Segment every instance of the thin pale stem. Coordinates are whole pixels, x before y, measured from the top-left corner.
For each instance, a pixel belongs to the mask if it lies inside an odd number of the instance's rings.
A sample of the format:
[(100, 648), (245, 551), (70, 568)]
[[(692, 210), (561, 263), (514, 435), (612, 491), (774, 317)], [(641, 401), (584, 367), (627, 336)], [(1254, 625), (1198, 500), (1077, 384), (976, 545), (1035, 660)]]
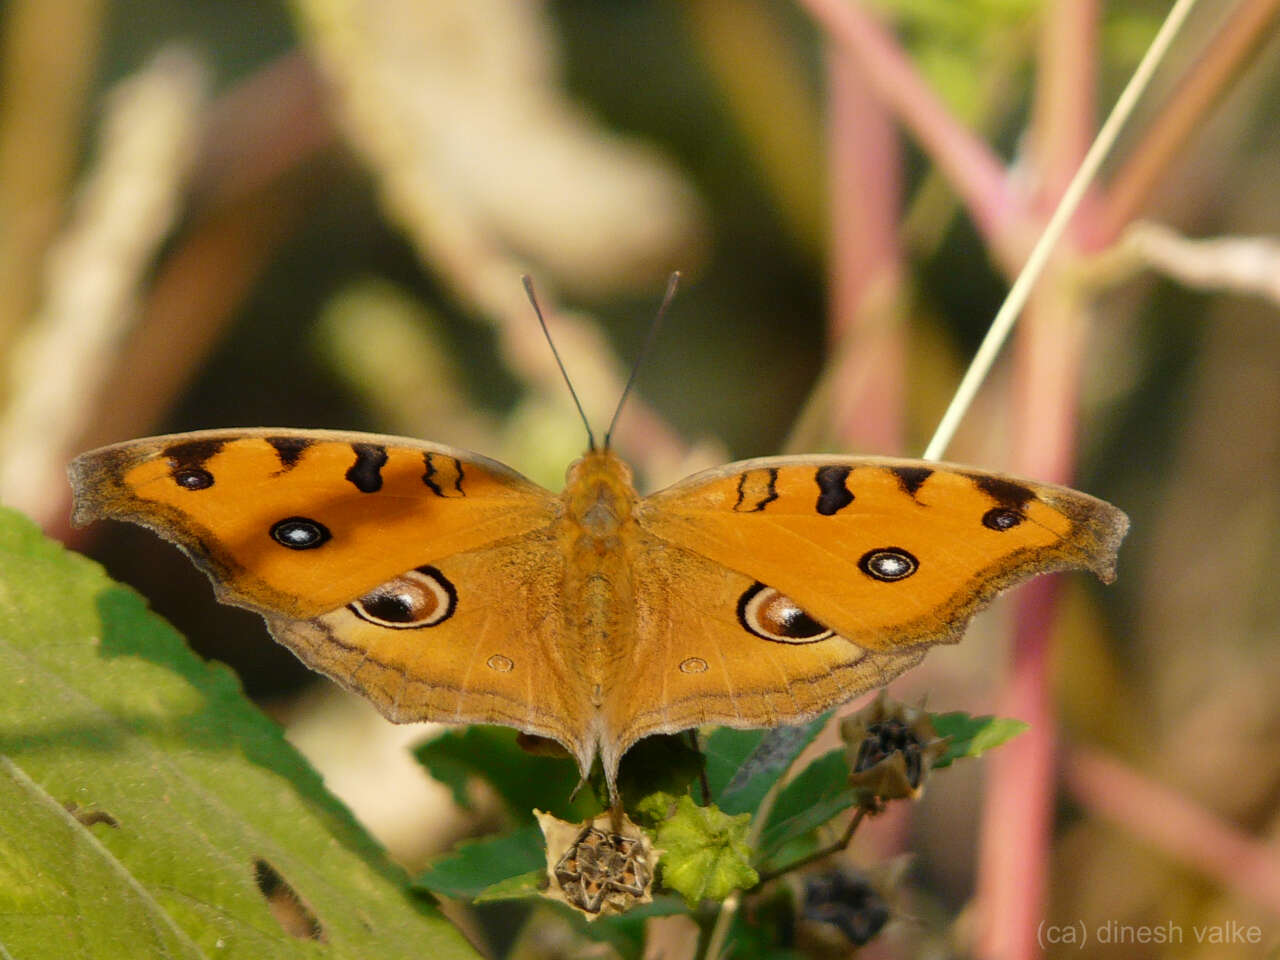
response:
[(724, 902), (717, 913), (716, 920), (702, 955), (703, 960), (719, 960), (724, 956), (727, 945), (727, 938), (741, 901), (741, 891), (734, 891)]
[(936, 460), (943, 456), (964, 416), (998, 356), (1032, 290), (1085, 193), (1164, 56), (1197, 0), (1177, 0), (1130, 80), (1124, 89), (1001, 306), (924, 453), (924, 459)]

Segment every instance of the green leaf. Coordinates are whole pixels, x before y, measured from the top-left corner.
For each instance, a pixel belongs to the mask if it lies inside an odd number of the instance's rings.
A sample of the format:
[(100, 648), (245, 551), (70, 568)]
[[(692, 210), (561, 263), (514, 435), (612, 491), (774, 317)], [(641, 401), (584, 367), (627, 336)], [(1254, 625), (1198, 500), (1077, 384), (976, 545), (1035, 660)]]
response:
[(643, 826), (654, 828), (674, 813), (680, 795), (667, 793), (662, 791), (655, 791), (633, 804), (627, 804), (628, 815), (633, 817), (637, 823)]
[(763, 740), (767, 731), (761, 730), (743, 730), (721, 727), (714, 730), (706, 740), (703, 750), (706, 760), (705, 770), (712, 799), (717, 800), (725, 789), (732, 781), (734, 776)]
[(775, 853), (778, 849), (814, 830), (853, 805), (857, 799), (855, 791), (848, 785), (849, 765), (844, 749), (836, 749), (814, 760), (779, 792), (760, 840), (760, 850), (767, 857)]
[(502, 880), (483, 889), (473, 898), (473, 902), (478, 903), (528, 898), (540, 895), (547, 877), (547, 872), (545, 867), (533, 870)]
[(540, 869), (545, 871), (546, 857), (542, 832), (535, 823), (520, 828), (512, 833), (465, 842), (455, 847), (453, 851), (435, 860), (414, 881), (414, 886), (456, 898), (473, 899), (488, 888), (503, 881)]
[(986, 751), (1001, 745), (1029, 728), (1028, 723), (1016, 719), (987, 716), (974, 717), (963, 712), (952, 712), (943, 714), (930, 714), (930, 718), (939, 736), (951, 738), (946, 752), (933, 766), (934, 770), (945, 767), (957, 759), (980, 756)]
[[(147, 958), (193, 955), (259, 960), (323, 955), (336, 958), (475, 957), (473, 949), (433, 908), (410, 895), (405, 881), (272, 724), (245, 699), (234, 675), (191, 654), (179, 636), (132, 592), (110, 582), (98, 566), (43, 538), (33, 524), (12, 511), (0, 510), (0, 751), (12, 760), (5, 768), (4, 843), (27, 850), (0, 865), (0, 954), (33, 960), (71, 956)], [(263, 888), (294, 894), (325, 940), (323, 945), (291, 936), (275, 919)], [(31, 944), (30, 933), (48, 923), (77, 944), (71, 949), (54, 937)], [(106, 898), (93, 896), (105, 877), (116, 877)], [(81, 822), (56, 812), (71, 805), (86, 814)]]
[(704, 759), (701, 753), (692, 747), (682, 735), (656, 735), (644, 738), (627, 750), (623, 757), (618, 776), (618, 788), (626, 809), (631, 810), (644, 805), (646, 798), (656, 795), (678, 795), (686, 793), (689, 786), (702, 770)]
[(829, 712), (806, 724), (795, 726), (781, 726), (768, 730), (737, 769), (730, 780), (715, 797), (716, 804), (726, 813), (754, 812), (770, 788), (784, 775), (796, 758), (814, 739), (831, 716)]
[[(84, 944), (92, 944), (97, 955), (186, 958), (201, 958), (202, 952), (150, 894), (96, 838), (95, 830), (110, 831), (109, 825), (87, 829), (9, 759), (0, 756), (0, 910), (3, 950), (5, 957), (76, 957)], [(48, 869), (55, 864), (75, 864), (74, 870)]]
[(470, 778), (476, 777), (487, 781), (505, 802), (509, 811), (520, 823), (533, 823), (533, 808), (545, 809), (563, 819), (572, 821), (585, 820), (599, 812), (599, 805), (590, 790), (582, 790), (574, 801), (569, 800), (580, 780), (577, 764), (572, 759), (529, 754), (516, 743), (516, 730), (504, 727), (471, 726), (458, 730), (447, 731), (415, 748), (414, 754), (435, 779), (450, 787), (457, 802), (464, 807), (470, 806), (466, 787)]
[(688, 795), (679, 800), (676, 814), (659, 826), (655, 843), (663, 852), (661, 859), (663, 885), (679, 893), (692, 908), (705, 899), (721, 901), (734, 890), (753, 886), (759, 878), (750, 865), (751, 853), (746, 841), (751, 814), (727, 815), (714, 806), (697, 806)]

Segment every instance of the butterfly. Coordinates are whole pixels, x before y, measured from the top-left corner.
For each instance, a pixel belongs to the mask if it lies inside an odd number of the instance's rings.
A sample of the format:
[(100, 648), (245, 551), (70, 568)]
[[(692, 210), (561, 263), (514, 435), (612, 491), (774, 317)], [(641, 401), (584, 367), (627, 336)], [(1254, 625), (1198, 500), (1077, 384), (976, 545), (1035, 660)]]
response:
[(800, 722), (889, 681), (920, 661), (930, 646), (958, 641), (968, 620), (997, 593), (1038, 573), (1087, 568), (1109, 583), (1128, 520), (1120, 509), (1075, 490), (939, 462), (838, 456), (785, 456), (741, 461), (701, 472), (647, 497), (637, 494), (629, 468), (605, 443), (569, 466), (564, 491), (554, 494), (497, 461), (447, 446), (397, 437), (334, 431), (257, 428), (212, 430), (133, 440), (84, 453), (69, 466), (77, 526), (105, 516), (141, 524), (180, 546), (209, 577), (220, 599), (261, 613), (274, 637), (313, 668), (366, 697), (392, 722), (496, 723), (557, 741), (574, 756), (585, 778), (598, 755), (612, 793), (623, 753), (640, 738), (710, 724), (753, 728)]

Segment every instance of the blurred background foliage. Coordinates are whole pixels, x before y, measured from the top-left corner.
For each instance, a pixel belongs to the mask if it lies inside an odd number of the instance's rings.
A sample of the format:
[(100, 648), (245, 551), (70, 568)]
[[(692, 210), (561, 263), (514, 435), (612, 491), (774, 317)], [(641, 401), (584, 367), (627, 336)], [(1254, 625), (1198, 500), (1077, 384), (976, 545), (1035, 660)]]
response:
[[(349, 3), (343, 0), (9, 0), (0, 6), (0, 342), (6, 403), (0, 492), (139, 589), (206, 654), (233, 664), (251, 691), (332, 754), (335, 735), (289, 699), (313, 680), (266, 636), (256, 616), (215, 605), (206, 582), (168, 546), (130, 526), (70, 532), (61, 466), (77, 450), (138, 435), (221, 426), (283, 425), (400, 432), (478, 450), (553, 486), (585, 442), (520, 289), (521, 271), (535, 274), (573, 378), (598, 429), (606, 420), (672, 269), (686, 278), (617, 436), (648, 488), (722, 460), (804, 448), (918, 455), (1005, 290), (1010, 259), (914, 137), (892, 147), (893, 170), (850, 190), (829, 175), (831, 78), (825, 29), (804, 6), (760, 0)], [(1086, 318), (1074, 484), (1122, 506), (1134, 520), (1117, 585), (1104, 592), (1072, 579), (1056, 638), (1053, 691), (1068, 750), (1049, 875), (1050, 916), (1131, 922), (1255, 921), (1274, 931), (1280, 891), (1274, 860), (1252, 899), (1195, 849), (1172, 849), (1105, 802), (1117, 791), (1148, 804), (1181, 802), (1266, 847), (1280, 834), (1280, 608), (1274, 591), (1280, 505), (1280, 347), (1273, 238), (1280, 222), (1280, 53), (1272, 5), (1205, 0), (1103, 176), (1119, 180), (1131, 158), (1177, 85), (1247, 8), (1260, 9), (1246, 43), (1135, 209), (1187, 236), (1247, 238), (1239, 251), (1192, 251), (1192, 266), (1153, 272), (1111, 250), (1118, 228), (1074, 238), (1072, 314)], [(991, 146), (1015, 192), (1035, 170), (1036, 83), (1048, 68), (1044, 23), (1054, 5), (1028, 0), (944, 4), (881, 0), (871, 6), (888, 22), (950, 114)], [(887, 821), (854, 859), (916, 850), (913, 908), (922, 921), (897, 935), (905, 953), (964, 939), (964, 907), (974, 893), (979, 773), (945, 777), (912, 820)], [(869, 350), (872, 387), (841, 408), (838, 394), (860, 358), (845, 355), (837, 287), (859, 271), (831, 246), (849, 206), (889, 202), (896, 221), (879, 239), (891, 249), (896, 353)], [(1002, 604), (957, 648), (936, 652), (895, 690), (901, 698), (929, 692), (931, 708), (992, 712), (1009, 657)], [(1056, 69), (1091, 108), (1111, 104), (1165, 12), (1165, 3), (1128, 0), (1100, 6), (1095, 61)], [(400, 827), (371, 826), (409, 862), (475, 825), (428, 811), (422, 796), (385, 787), (393, 775), (361, 768), (325, 775), (385, 799), (382, 815), (347, 797), (365, 819), (409, 817)], [(1017, 372), (1002, 364), (949, 456), (1010, 469)], [(1137, 793), (1069, 752), (1076, 745), (1115, 756), (1168, 793)], [(1262, 280), (1234, 291), (1220, 277), (1248, 260)], [(1212, 276), (1203, 291), (1188, 288), (1197, 265)], [(334, 716), (360, 707), (325, 701)], [(877, 426), (884, 406), (901, 422)]]

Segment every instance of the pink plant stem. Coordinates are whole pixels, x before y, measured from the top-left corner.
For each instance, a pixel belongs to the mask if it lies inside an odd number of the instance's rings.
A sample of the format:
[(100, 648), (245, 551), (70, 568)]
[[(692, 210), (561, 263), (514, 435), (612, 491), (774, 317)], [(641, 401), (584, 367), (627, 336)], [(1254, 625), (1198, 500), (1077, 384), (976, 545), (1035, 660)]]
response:
[[(1049, 878), (1057, 721), (1050, 693), (1049, 654), (1057, 608), (1057, 579), (1043, 578), (1023, 587), (1015, 599), (1012, 678), (999, 706), (1002, 714), (1030, 722), (1031, 729), (993, 756), (989, 767), (980, 843), (978, 889), (978, 956), (991, 960), (1030, 960), (1040, 954), (1036, 936), (1046, 906)], [(1057, 286), (1051, 269), (1029, 306), (1017, 335), (1015, 354), (1013, 465), (1018, 472), (1053, 482), (1068, 482), (1073, 471), (1078, 383), (1084, 340), (1083, 307)], [(1087, 151), (1095, 122), (1092, 71), (1097, 55), (1097, 5), (1091, 0), (1061, 0), (1046, 7), (1041, 34), (1041, 51), (1032, 136), (1037, 184), (1035, 203), (1037, 218), (1048, 217)]]
[(800, 0), (800, 4), (826, 30), (829, 37), (860, 65), (878, 99), (887, 106), (946, 175), (963, 200), (980, 232), (992, 243), (998, 242), (1018, 219), (1010, 199), (1006, 175), (999, 158), (980, 139), (958, 122), (924, 81), (893, 36), (873, 16), (852, 0)]
[[(832, 43), (828, 50), (828, 113), (831, 251), (830, 256), (830, 340), (837, 357), (831, 395), (831, 417), (835, 433), (846, 449), (901, 455), (905, 444), (906, 406), (906, 353), (902, 283), (904, 273), (898, 231), (902, 201), (900, 141), (889, 112), (873, 91), (867, 72), (847, 48)], [(909, 828), (911, 805), (891, 805), (889, 814), (878, 820), (870, 842), (885, 859), (902, 850)]]
[[(1021, 960), (1038, 955), (1036, 933), (1047, 901), (1056, 723), (1049, 690), (1049, 652), (1056, 609), (1057, 583), (1042, 579), (1024, 588), (1016, 599), (1012, 681), (1002, 700), (1001, 712), (1028, 721), (1032, 729), (991, 759), (979, 862), (979, 955), (1000, 960)], [(1018, 336), (1016, 362), (1015, 464), (1018, 470), (1045, 480), (1065, 481), (1070, 477), (1074, 432), (1073, 417), (1079, 361), (1079, 320), (1072, 304), (1052, 299), (1052, 294), (1037, 296)], [(1091, 83), (1079, 76), (1092, 62), (1096, 11), (1090, 3), (1059, 3), (1047, 10), (1041, 80), (1037, 93), (1036, 162), (1040, 177), (1037, 207), (1044, 212), (1055, 202), (1087, 146), (1087, 130), (1092, 126)]]
[(845, 49), (833, 45), (828, 54), (829, 153), (831, 202), (830, 321), (832, 348), (838, 352), (831, 401), (834, 430), (846, 447), (886, 454), (902, 453), (905, 412), (905, 351), (901, 315), (901, 252), (897, 237), (901, 198), (899, 143), (890, 117), (870, 88), (865, 71)]
[(1048, 841), (1053, 793), (1053, 766), (1056, 743), (1055, 720), (1045, 685), (1057, 586), (1053, 578), (1042, 578), (1022, 587), (1013, 603), (1017, 620), (1012, 677), (997, 708), (998, 715), (1020, 718), (1031, 725), (1027, 731), (985, 758), (987, 783), (978, 864), (978, 925), (975, 955), (986, 960), (1020, 960), (1037, 956), (1036, 932), (1046, 903), (1048, 864)]
[[(998, 707), (1000, 714), (1026, 720), (1032, 728), (991, 756), (981, 830), (978, 887), (978, 956), (992, 960), (1029, 960), (1040, 955), (1035, 936), (1046, 904), (1050, 855), (1056, 717), (1050, 695), (1049, 652), (1056, 611), (1057, 579), (1043, 577), (1021, 588), (1014, 600), (1013, 664), (1011, 681)], [(1046, 481), (1067, 483), (1072, 475), (1079, 373), (1086, 323), (1081, 306), (1055, 289), (1051, 275), (1045, 292), (1034, 297), (1016, 340), (1013, 404), (1016, 411), (1013, 464), (1018, 472)]]
[(1207, 875), (1243, 899), (1250, 900), (1280, 917), (1280, 848), (1256, 840), (1192, 802), (1178, 792), (1149, 779), (1100, 751), (1080, 747), (1069, 750), (1062, 768), (1065, 788), (1093, 814), (1116, 824), (1154, 846), (1163, 853)]
[(833, 246), (832, 274), (836, 287), (833, 300), (832, 333), (838, 338), (855, 319), (857, 308), (885, 274), (895, 277), (900, 271), (901, 253), (896, 230), (901, 213), (901, 158), (896, 134), (887, 112), (873, 94), (865, 69), (844, 48), (834, 47), (828, 53), (828, 94), (832, 236)]
[(1215, 36), (1206, 45), (1203, 53), (1167, 97), (1163, 107), (1145, 129), (1142, 137), (1109, 183), (1100, 212), (1088, 225), (1087, 249), (1095, 250), (1113, 243), (1134, 218), (1139, 215), (1151, 193), (1171, 166), (1176, 164), (1187, 143), (1203, 125), (1205, 117), (1237, 77), (1258, 47), (1274, 37), (1275, 22), (1280, 16), (1280, 0), (1240, 0)]
[[(1038, 175), (1036, 210), (1037, 218), (1049, 218), (1090, 147), (1097, 128), (1094, 104), (1096, 92), (1095, 61), (1097, 50), (1098, 10), (1096, 0), (1075, 0), (1051, 4), (1045, 8), (1032, 127), (1034, 138), (1035, 165)], [(1084, 218), (1078, 214), (1076, 222)]]

